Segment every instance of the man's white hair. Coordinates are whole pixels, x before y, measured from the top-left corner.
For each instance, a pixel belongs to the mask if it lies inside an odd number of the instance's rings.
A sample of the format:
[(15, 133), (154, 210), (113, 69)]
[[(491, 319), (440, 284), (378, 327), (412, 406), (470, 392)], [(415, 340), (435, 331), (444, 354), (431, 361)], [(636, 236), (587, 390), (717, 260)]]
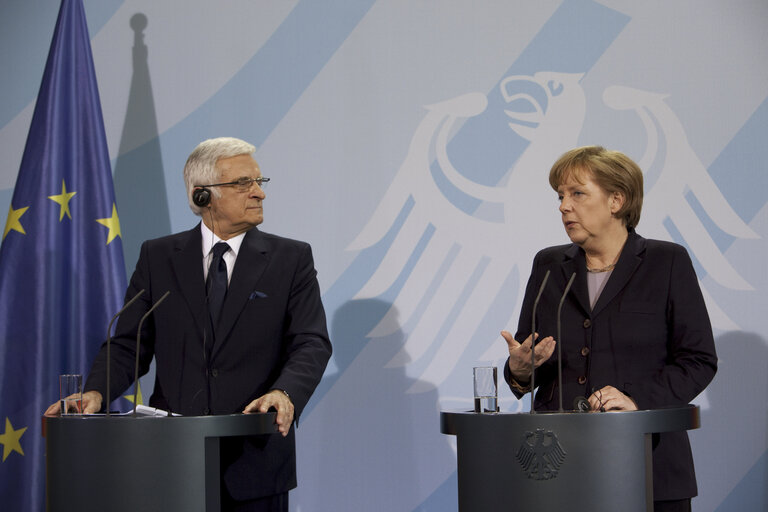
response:
[[(190, 154), (185, 165), (183, 174), (189, 205), (195, 215), (201, 215), (204, 209), (194, 204), (192, 197), (193, 190), (197, 187), (218, 183), (220, 179), (220, 174), (216, 166), (219, 159), (243, 155), (252, 155), (256, 150), (255, 146), (240, 139), (229, 137), (221, 137), (202, 141)], [(216, 187), (209, 189), (215, 197), (219, 197), (220, 191)]]

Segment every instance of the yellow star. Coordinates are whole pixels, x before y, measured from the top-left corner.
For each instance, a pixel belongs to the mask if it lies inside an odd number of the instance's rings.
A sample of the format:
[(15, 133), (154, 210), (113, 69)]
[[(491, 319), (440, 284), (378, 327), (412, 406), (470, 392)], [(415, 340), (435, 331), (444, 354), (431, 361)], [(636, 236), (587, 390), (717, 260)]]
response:
[(4, 462), (12, 451), (16, 451), (23, 456), (24, 453), (21, 447), (20, 440), (21, 437), (27, 429), (26, 427), (16, 430), (14, 430), (9, 419), (6, 417), (5, 428), (5, 433), (0, 435), (0, 442), (3, 446), (3, 460)]
[(66, 213), (70, 220), (72, 219), (71, 214), (69, 208), (69, 202), (71, 199), (77, 192), (67, 192), (66, 187), (64, 180), (62, 180), (62, 193), (58, 195), (49, 196), (48, 198), (57, 203), (61, 206), (60, 213), (60, 222)]
[[(143, 399), (140, 382), (138, 388), (138, 393), (137, 391), (138, 399), (137, 404), (139, 405), (143, 405)], [(125, 395), (122, 397), (133, 403), (134, 403), (134, 401), (135, 395)]]
[(108, 236), (106, 245), (109, 245), (115, 238), (119, 236), (121, 237), (121, 233), (119, 219), (117, 213), (115, 204), (113, 202), (112, 214), (111, 218), (96, 219), (96, 222), (105, 226), (109, 228)]
[(19, 220), (22, 215), (28, 210), (28, 207), (25, 207), (14, 210), (11, 204), (9, 211), (7, 219), (4, 233), (3, 240), (11, 230), (15, 230), (23, 234), (26, 234)]

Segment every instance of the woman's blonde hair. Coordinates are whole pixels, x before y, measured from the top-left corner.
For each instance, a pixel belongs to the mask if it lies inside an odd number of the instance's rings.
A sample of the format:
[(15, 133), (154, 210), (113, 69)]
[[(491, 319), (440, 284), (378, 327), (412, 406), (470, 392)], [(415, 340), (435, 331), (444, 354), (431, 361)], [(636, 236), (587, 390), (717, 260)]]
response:
[(624, 197), (624, 203), (615, 216), (623, 220), (627, 229), (635, 228), (640, 220), (643, 198), (643, 173), (637, 164), (624, 154), (618, 151), (607, 150), (600, 146), (586, 146), (570, 150), (562, 155), (555, 163), (550, 170), (549, 179), (550, 184), (555, 191), (570, 177), (581, 183), (586, 179), (590, 178), (608, 194), (619, 193)]

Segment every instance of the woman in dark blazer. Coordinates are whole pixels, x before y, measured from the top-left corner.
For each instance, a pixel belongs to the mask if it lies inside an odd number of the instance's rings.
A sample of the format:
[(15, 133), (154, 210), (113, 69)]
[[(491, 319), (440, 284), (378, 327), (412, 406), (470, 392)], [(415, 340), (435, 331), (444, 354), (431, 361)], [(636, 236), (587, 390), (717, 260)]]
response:
[[(707, 386), (715, 374), (717, 362), (711, 326), (694, 268), (685, 249), (674, 243), (645, 239), (634, 232), (642, 209), (643, 175), (638, 166), (624, 154), (591, 145), (566, 152), (550, 170), (550, 185), (558, 193), (563, 224), (572, 243), (545, 249), (536, 254), (523, 303), (516, 336), (502, 330), (510, 355), (504, 370), (505, 379), (518, 398), (530, 391), (533, 302), (547, 271), (549, 275), (537, 309), (534, 382), (537, 388), (534, 403), (535, 410), (557, 410), (559, 406), (556, 357), (552, 357), (557, 342), (561, 342), (564, 404), (571, 404), (584, 397), (592, 411), (651, 409), (688, 404)], [(691, 499), (697, 491), (690, 445), (685, 431), (653, 435), (654, 511), (690, 510)], [(555, 340), (558, 303), (573, 273), (575, 278), (561, 310), (562, 340)]]

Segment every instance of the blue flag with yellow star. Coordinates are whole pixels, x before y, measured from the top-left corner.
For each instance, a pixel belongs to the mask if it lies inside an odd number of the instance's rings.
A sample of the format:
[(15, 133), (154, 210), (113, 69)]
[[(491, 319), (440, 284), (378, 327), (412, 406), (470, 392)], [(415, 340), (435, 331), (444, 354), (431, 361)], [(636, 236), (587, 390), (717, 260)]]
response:
[(45, 446), (41, 431), (43, 410), (59, 399), (58, 376), (64, 373), (87, 374), (91, 361), (105, 337), (108, 320), (120, 308), (126, 284), (120, 227), (115, 203), (111, 169), (84, 10), (82, 0), (63, 0), (61, 6), (0, 247), (0, 444), (0, 509), (12, 511), (39, 511), (45, 508)]

